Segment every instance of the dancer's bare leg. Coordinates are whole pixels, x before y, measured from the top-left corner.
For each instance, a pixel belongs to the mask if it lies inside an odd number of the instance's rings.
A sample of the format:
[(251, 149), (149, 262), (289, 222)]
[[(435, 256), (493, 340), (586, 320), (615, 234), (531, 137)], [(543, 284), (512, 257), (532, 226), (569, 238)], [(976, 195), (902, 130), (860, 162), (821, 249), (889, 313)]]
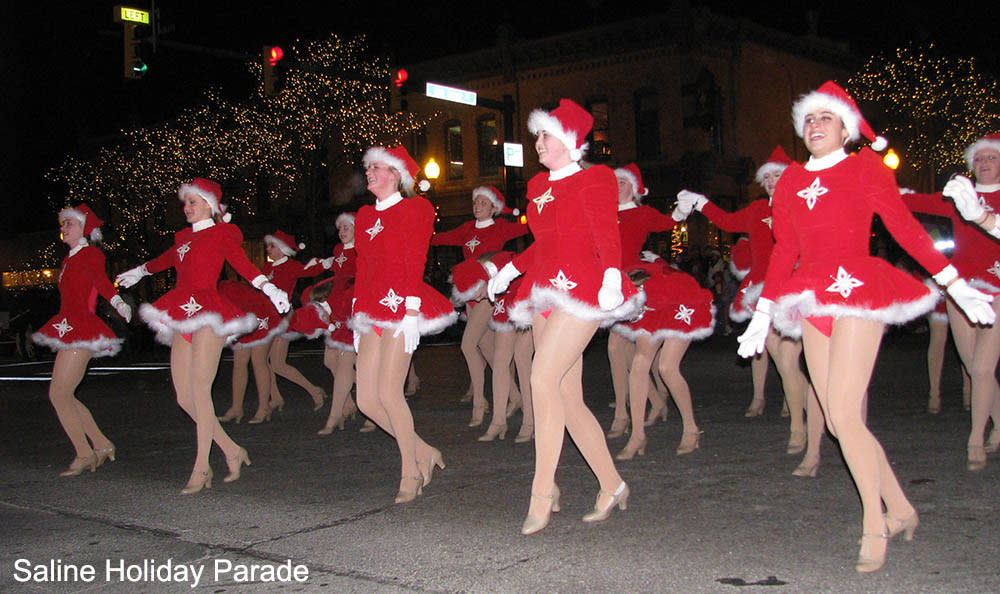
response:
[(805, 446), (806, 434), (804, 419), (808, 386), (808, 381), (800, 365), (800, 357), (802, 349), (801, 341), (789, 339), (781, 336), (772, 329), (769, 334), (766, 341), (767, 349), (770, 353), (781, 379), (786, 402), (789, 409), (791, 436), (789, 442), (790, 453), (798, 453), (803, 450), (796, 448)]
[(644, 450), (646, 444), (645, 423), (646, 400), (651, 390), (650, 371), (660, 345), (660, 341), (652, 341), (648, 335), (640, 334), (636, 340), (634, 353), (629, 372), (629, 384), (628, 389), (630, 404), (632, 433), (625, 447), (619, 455), (619, 459), (631, 458), (639, 449)]
[(531, 493), (542, 497), (532, 497), (528, 515), (545, 516), (553, 501), (545, 497), (554, 493), (555, 473), (562, 447), (565, 431), (569, 430), (570, 435), (599, 481), (605, 505), (622, 481), (614, 465), (599, 423), (583, 402), (582, 393), (582, 354), (600, 324), (581, 320), (555, 309), (547, 319), (540, 315), (533, 317), (533, 329), (535, 355), (532, 366), (531, 384), (535, 422), (535, 471)]
[(250, 348), (250, 358), (253, 369), (256, 390), (258, 397), (257, 415), (261, 415), (268, 411), (271, 385), (271, 379), (273, 375), (268, 364), (268, 358), (269, 344), (264, 344)]
[[(863, 535), (886, 535), (886, 526), (882, 506), (883, 500), (889, 516), (901, 519), (909, 518), (915, 511), (903, 492), (879, 442), (865, 425), (862, 413), (866, 391), (876, 359), (884, 328), (884, 324), (848, 317), (834, 320), (831, 336), (827, 337), (808, 322), (803, 322), (803, 343), (809, 371), (831, 432), (837, 438), (861, 499), (863, 508)], [(869, 557), (884, 555), (886, 539), (875, 538), (862, 541), (870, 547), (865, 554)]]
[(695, 420), (690, 389), (680, 370), (680, 365), (691, 341), (682, 339), (666, 338), (661, 347), (658, 363), (658, 369), (677, 407), (682, 419), (683, 427), (683, 434), (681, 442), (678, 448), (678, 453), (688, 453), (697, 448), (700, 440), (700, 430)]
[[(1000, 389), (995, 374), (997, 363), (1000, 358), (1000, 325), (985, 327), (972, 326), (960, 311), (949, 301), (947, 305), (952, 334), (960, 357), (971, 378), (972, 393), (971, 412), (972, 424), (968, 441), (969, 465), (970, 469), (980, 469), (985, 464), (984, 435), (988, 420), (992, 417), (995, 427), (1000, 423), (1000, 399), (997, 394)], [(1000, 300), (993, 303), (994, 310), (1000, 309)]]
[(634, 354), (635, 344), (616, 332), (608, 332), (608, 353), (615, 399), (614, 404), (614, 421), (608, 437), (616, 437), (622, 435), (627, 427), (629, 415), (626, 409), (626, 402), (629, 397), (629, 370)]
[(534, 415), (530, 379), (532, 362), (534, 351), (533, 335), (531, 331), (518, 330), (515, 334), (514, 359), (517, 372), (518, 382), (521, 386), (522, 406), (522, 425), (518, 437), (522, 442), (534, 436)]
[(251, 359), (250, 348), (243, 348), (241, 349), (233, 349), (232, 390), (232, 402), (230, 407), (220, 418), (220, 422), (235, 420), (238, 422), (243, 416), (244, 399), (249, 377), (248, 367)]
[(929, 382), (928, 403), (928, 412), (935, 414), (939, 413), (941, 409), (941, 377), (948, 332), (948, 322), (930, 315), (927, 319), (929, 330), (929, 339), (927, 353), (927, 361)]
[(340, 425), (342, 430), (345, 413), (346, 403), (355, 380), (354, 366), (355, 362), (355, 352), (326, 347), (324, 353), (324, 365), (330, 370), (334, 380), (330, 411), (325, 425), (321, 433), (329, 433), (334, 427)]
[(765, 385), (769, 362), (769, 351), (766, 349), (759, 354), (751, 359), (750, 364), (751, 368), (753, 392), (752, 400), (745, 414), (746, 417), (753, 417), (762, 415), (765, 407)]
[(287, 363), (287, 354), (289, 346), (288, 340), (278, 336), (273, 339), (269, 352), (269, 364), (274, 373), (296, 384), (308, 392), (313, 400), (315, 410), (321, 407), (326, 396), (325, 392), (319, 387), (311, 383), (299, 370)]
[(468, 426), (477, 426), (482, 423), (486, 408), (486, 401), (484, 396), (486, 359), (480, 349), (479, 343), (488, 330), (488, 322), (492, 315), (492, 307), (489, 301), (483, 300), (468, 304), (467, 310), (467, 322), (462, 337), (461, 349), (469, 371), (473, 389), (473, 410), (472, 421)]
[(74, 391), (84, 377), (88, 363), (92, 356), (92, 351), (85, 349), (59, 350), (55, 358), (49, 390), (49, 397), (63, 428), (75, 449), (77, 458), (87, 458), (94, 454), (93, 450), (109, 447), (111, 443), (100, 430), (86, 406), (75, 397)]
[(513, 331), (494, 331), (493, 347), (492, 378), (493, 410), (492, 419), (486, 437), (491, 435), (495, 436), (501, 432), (501, 428), (506, 430), (506, 412), (512, 377), (510, 371), (514, 356), (515, 344), (517, 332)]

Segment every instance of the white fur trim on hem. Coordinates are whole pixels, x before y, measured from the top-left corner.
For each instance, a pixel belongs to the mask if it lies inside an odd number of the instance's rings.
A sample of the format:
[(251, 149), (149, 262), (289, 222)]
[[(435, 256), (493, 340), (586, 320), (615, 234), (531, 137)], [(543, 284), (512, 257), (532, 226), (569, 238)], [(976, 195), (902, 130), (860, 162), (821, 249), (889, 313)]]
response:
[(743, 307), (753, 312), (763, 290), (764, 282), (748, 285), (746, 292), (741, 296), (740, 301)]
[(234, 335), (238, 336), (255, 330), (258, 324), (258, 318), (251, 312), (223, 324), (221, 315), (215, 312), (202, 313), (182, 321), (173, 320), (167, 313), (148, 303), (142, 303), (139, 309), (139, 315), (156, 333), (155, 337), (157, 341), (168, 346), (172, 344), (175, 333), (187, 334), (192, 333), (206, 326), (211, 327), (214, 333), (219, 336), (226, 337)]
[(985, 281), (979, 278), (974, 278), (969, 281), (969, 285), (974, 288), (995, 295), (1000, 293), (1000, 287)]
[(576, 299), (566, 292), (551, 288), (542, 287), (535, 285), (531, 290), (529, 298), (519, 302), (509, 308), (507, 317), (517, 325), (530, 326), (534, 315), (552, 309), (559, 309), (573, 316), (586, 321), (601, 321), (601, 327), (607, 327), (619, 321), (635, 319), (639, 315), (646, 300), (645, 292), (640, 291), (613, 310), (607, 311)]
[(49, 348), (54, 351), (67, 350), (88, 350), (93, 351), (92, 358), (111, 356), (115, 356), (120, 352), (124, 339), (120, 338), (110, 338), (104, 337), (92, 340), (75, 341), (71, 343), (63, 342), (48, 336), (40, 332), (37, 332), (31, 335), (32, 340), (38, 344)]
[(940, 313), (933, 310), (929, 315), (930, 321), (947, 322), (948, 320), (948, 315), (945, 313)]
[(455, 305), (463, 305), (472, 300), (472, 299), (481, 288), (485, 286), (486, 282), (482, 280), (479, 280), (470, 287), (470, 288), (463, 292), (458, 292), (456, 288), (452, 285), (451, 300)]
[[(287, 329), (289, 322), (288, 318), (283, 318), (281, 323), (276, 327), (270, 330), (265, 337), (248, 343), (234, 342), (228, 346), (234, 350), (238, 350), (257, 347), (268, 343), (278, 336), (283, 334)], [(233, 337), (234, 341), (237, 337)]]
[(729, 268), (730, 272), (737, 280), (742, 281), (747, 275), (750, 271), (750, 268), (743, 269), (737, 268), (734, 262), (731, 259), (729, 263)]
[(348, 344), (341, 342), (331, 340), (330, 336), (328, 334), (324, 340), (325, 347), (337, 350), (354, 353), (354, 348), (353, 344)]
[[(418, 329), (421, 336), (438, 334), (451, 325), (458, 319), (458, 312), (453, 311), (432, 319), (427, 318), (421, 313), (418, 317)], [(352, 330), (364, 334), (371, 333), (373, 325), (388, 330), (396, 331), (401, 322), (376, 320), (364, 313), (357, 313), (349, 319), (347, 325)]]
[(753, 311), (745, 308), (738, 311), (734, 309), (734, 304), (730, 304), (728, 315), (730, 320), (734, 322), (739, 323), (749, 320), (752, 316)]
[[(774, 328), (784, 336), (797, 339), (801, 337), (801, 321), (808, 317), (855, 317), (885, 324), (904, 324), (933, 310), (939, 298), (938, 294), (933, 292), (917, 300), (873, 310), (864, 308), (839, 305), (820, 305), (816, 300), (814, 291), (808, 290), (801, 293), (786, 295), (776, 300), (772, 307), (772, 323)], [(795, 312), (790, 317), (789, 312)]]

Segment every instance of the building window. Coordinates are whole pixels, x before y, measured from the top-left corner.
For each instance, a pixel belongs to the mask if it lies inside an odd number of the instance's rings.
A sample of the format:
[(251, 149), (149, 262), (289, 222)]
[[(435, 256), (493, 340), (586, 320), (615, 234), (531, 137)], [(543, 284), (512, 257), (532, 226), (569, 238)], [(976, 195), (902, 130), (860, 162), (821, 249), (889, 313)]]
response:
[(588, 161), (597, 163), (609, 161), (612, 156), (610, 137), (609, 110), (609, 105), (606, 97), (597, 97), (587, 100), (587, 109), (594, 117), (593, 128), (588, 138), (590, 144), (587, 156)]
[(414, 153), (413, 154), (417, 163), (422, 167), (426, 163), (428, 156), (428, 148), (427, 131), (425, 127), (422, 127), (412, 133)]
[(645, 89), (635, 92), (636, 152), (637, 160), (648, 160), (661, 158), (661, 148), (659, 128), (659, 109), (658, 98), (655, 90)]
[(457, 120), (450, 120), (444, 124), (445, 158), (446, 156), (446, 176), (448, 180), (462, 179), (464, 175), (464, 160), (462, 138), (462, 130), (461, 123)]
[(496, 175), (499, 171), (501, 153), (497, 131), (497, 124), (495, 116), (487, 116), (477, 120), (477, 137), (479, 168), (479, 176), (486, 176)]
[(683, 110), (684, 117), (683, 122), (684, 128), (693, 129), (700, 129), (710, 135), (713, 153), (721, 154), (722, 148), (722, 93), (711, 72), (703, 67), (694, 83), (682, 86)]

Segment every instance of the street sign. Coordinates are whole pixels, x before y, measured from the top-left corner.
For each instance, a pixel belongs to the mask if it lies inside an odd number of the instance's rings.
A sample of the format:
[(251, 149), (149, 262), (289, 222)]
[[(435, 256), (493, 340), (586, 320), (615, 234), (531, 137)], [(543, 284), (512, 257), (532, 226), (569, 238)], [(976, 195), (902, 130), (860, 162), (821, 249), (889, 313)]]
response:
[(132, 22), (146, 25), (150, 24), (150, 13), (144, 10), (119, 5), (114, 7), (113, 15), (115, 22)]
[(450, 87), (427, 81), (425, 94), (429, 97), (449, 101), (475, 106), (477, 103), (477, 94), (473, 91)]
[(523, 167), (523, 146), (518, 143), (510, 143), (504, 142), (504, 165), (510, 167)]

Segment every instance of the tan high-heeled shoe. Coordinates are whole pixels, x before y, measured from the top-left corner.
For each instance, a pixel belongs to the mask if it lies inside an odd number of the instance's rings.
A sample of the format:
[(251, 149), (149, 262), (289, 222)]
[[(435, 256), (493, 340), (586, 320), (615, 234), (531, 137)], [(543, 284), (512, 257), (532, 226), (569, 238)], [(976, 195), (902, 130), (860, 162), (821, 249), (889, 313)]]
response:
[(649, 427), (654, 425), (660, 417), (665, 423), (667, 420), (670, 407), (665, 404), (658, 408), (651, 408), (645, 421), (643, 426)]
[[(903, 532), (905, 541), (912, 541), (914, 538), (914, 533), (919, 524), (919, 517), (915, 509), (912, 514), (905, 519), (897, 519), (887, 514), (884, 514), (889, 538), (891, 539)], [(896, 525), (893, 528), (892, 524)]]
[(521, 531), (522, 535), (530, 535), (539, 532), (547, 526), (551, 517), (551, 513), (556, 513), (560, 511), (560, 492), (557, 485), (553, 485), (553, 493), (549, 495), (531, 494), (531, 499), (547, 500), (551, 501), (549, 510), (542, 515), (536, 516), (529, 513), (526, 517), (522, 525)]
[[(422, 494), (422, 486), (423, 480), (421, 476), (406, 476), (401, 478), (399, 490), (395, 498), (395, 503), (398, 504), (412, 501), (418, 496)], [(403, 488), (410, 485), (414, 483), (416, 487), (413, 491)]]
[(231, 458), (226, 458), (229, 473), (223, 480), (228, 483), (238, 480), (240, 478), (242, 465), (251, 466), (251, 461), (245, 448), (240, 447), (236, 455)]
[(991, 432), (989, 439), (984, 446), (984, 451), (987, 453), (994, 453), (1000, 450), (1000, 429), (994, 427)]
[(85, 470), (89, 468), (91, 472), (96, 471), (97, 463), (97, 456), (93, 453), (88, 456), (74, 458), (67, 470), (60, 473), (61, 477), (79, 476)]
[[(608, 518), (611, 512), (616, 505), (623, 511), (627, 509), (627, 502), (630, 492), (627, 484), (623, 481), (612, 495), (600, 490), (595, 503), (594, 511), (583, 516), (582, 520), (588, 523), (604, 521)], [(606, 497), (610, 498), (609, 503), (602, 508), (600, 504), (602, 494)]]
[(941, 412), (941, 401), (940, 396), (936, 397), (930, 396), (929, 395), (927, 409), (929, 414), (937, 414)]
[(700, 447), (700, 441), (701, 437), (704, 432), (699, 430), (695, 432), (687, 432), (683, 433), (681, 442), (677, 448), (676, 453), (678, 455), (682, 455), (692, 453)]
[(984, 446), (968, 446), (967, 450), (968, 452), (967, 469), (971, 471), (978, 471), (984, 469), (986, 464), (987, 459)]
[(880, 534), (863, 534), (861, 540), (861, 546), (855, 568), (858, 573), (869, 573), (877, 571), (883, 567), (886, 559), (886, 552), (889, 535), (886, 531)]
[(254, 417), (249, 420), (247, 424), (259, 424), (270, 421), (274, 409), (269, 408), (262, 411), (258, 410)]
[(754, 399), (746, 411), (744, 416), (750, 418), (759, 416), (763, 415), (765, 407), (765, 400), (760, 400)]
[(317, 398), (317, 394), (313, 393), (310, 394), (312, 398), (314, 403), (313, 410), (314, 412), (319, 410), (323, 407), (324, 403), (328, 396), (323, 390), (318, 391), (319, 396)]
[(100, 467), (106, 460), (115, 461), (116, 451), (116, 446), (112, 443), (110, 441), (106, 447), (94, 450), (94, 454), (96, 458), (96, 467)]
[(186, 486), (182, 489), (180, 493), (185, 495), (198, 493), (204, 488), (211, 488), (212, 486), (213, 473), (211, 467), (206, 471), (193, 471)]
[(805, 450), (807, 443), (807, 434), (803, 431), (791, 431), (786, 450), (786, 454), (797, 454), (802, 452)]
[(815, 478), (818, 472), (819, 462), (809, 463), (803, 461), (794, 469), (792, 473), (794, 476)]
[(430, 484), (435, 466), (441, 470), (445, 470), (445, 464), (441, 452), (435, 448), (432, 448), (431, 452), (426, 462), (418, 461), (417, 465), (423, 479), (423, 486), (425, 487)]
[(534, 430), (532, 424), (525, 424), (523, 423), (517, 436), (515, 437), (514, 442), (515, 444), (520, 443), (524, 443), (532, 440), (534, 436)]
[(487, 442), (492, 441), (498, 437), (500, 440), (504, 440), (507, 432), (507, 425), (498, 425), (490, 424), (486, 433), (478, 438), (478, 441), (483, 442)]
[(219, 422), (222, 423), (233, 421), (236, 425), (240, 423), (244, 416), (244, 412), (242, 409), (238, 410), (230, 409), (222, 416), (218, 417)]
[(375, 431), (376, 425), (370, 419), (366, 419), (365, 423), (362, 426), (359, 430), (359, 432), (363, 433)]
[(478, 427), (483, 423), (486, 410), (486, 406), (473, 406), (473, 413), (472, 418), (468, 426), (471, 427)]
[(629, 432), (630, 420), (627, 418), (615, 418), (606, 436), (608, 438), (617, 438), (622, 436)]
[(637, 453), (641, 456), (645, 456), (645, 449), (648, 442), (648, 438), (644, 436), (636, 442), (633, 442), (631, 438), (626, 445), (615, 457), (616, 460), (632, 460)]
[(518, 409), (522, 409), (523, 402), (521, 401), (516, 402), (512, 401), (508, 401), (507, 407), (505, 413), (505, 418), (509, 419), (515, 414)]
[(408, 383), (406, 390), (404, 392), (404, 396), (412, 396), (416, 394), (420, 387), (421, 380), (417, 377), (413, 382)]
[[(358, 407), (352, 399), (348, 398), (344, 405), (344, 409), (342, 412), (342, 418), (350, 418), (353, 420), (357, 418), (358, 411)], [(341, 425), (341, 431), (343, 428)]]

